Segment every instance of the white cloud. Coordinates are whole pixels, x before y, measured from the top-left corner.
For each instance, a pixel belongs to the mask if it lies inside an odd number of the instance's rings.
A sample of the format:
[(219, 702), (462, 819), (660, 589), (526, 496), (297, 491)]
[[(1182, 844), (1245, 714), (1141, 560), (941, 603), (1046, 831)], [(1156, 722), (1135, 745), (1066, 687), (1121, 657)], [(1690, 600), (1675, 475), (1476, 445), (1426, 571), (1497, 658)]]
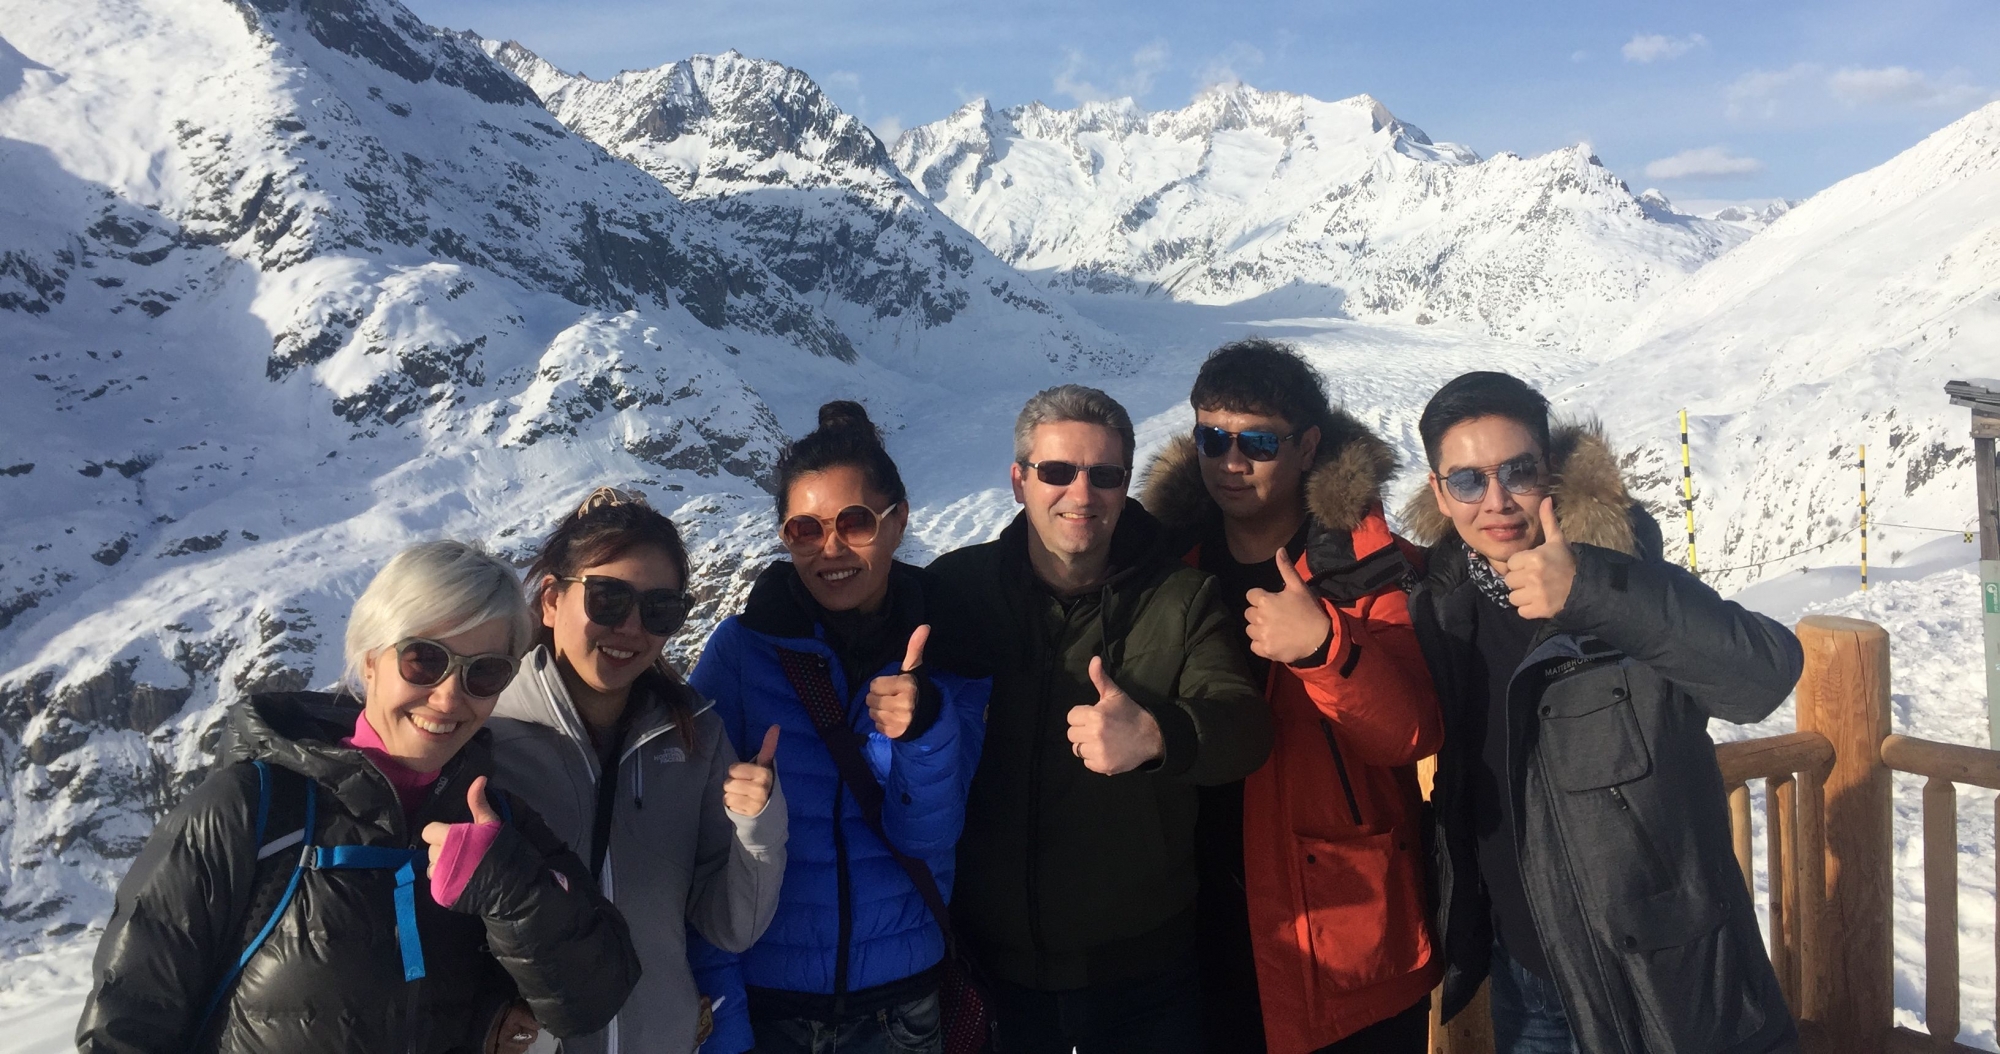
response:
[(1120, 78), (1118, 83), (1121, 93), (1129, 96), (1140, 97), (1150, 92), (1158, 74), (1167, 69), (1170, 52), (1168, 44), (1163, 40), (1156, 40), (1136, 50), (1131, 58), (1131, 70), (1129, 74)]
[(898, 115), (890, 115), (875, 119), (869, 123), (871, 130), (886, 144), (893, 144), (900, 136), (904, 130), (903, 119)]
[(1993, 92), (1967, 82), (1962, 75), (1937, 78), (1899, 65), (1873, 69), (1844, 68), (1833, 73), (1827, 80), (1827, 87), (1834, 97), (1849, 105), (1897, 105), (1962, 107), (1980, 104), (1993, 98)]
[(1708, 43), (1703, 35), (1695, 33), (1684, 37), (1671, 37), (1659, 34), (1637, 34), (1621, 47), (1621, 52), (1626, 61), (1644, 64), (1677, 58), (1699, 47), (1705, 47)]
[(1156, 40), (1137, 49), (1130, 58), (1126, 71), (1117, 75), (1113, 81), (1113, 89), (1107, 90), (1084, 76), (1092, 64), (1084, 53), (1074, 48), (1065, 48), (1063, 65), (1054, 73), (1052, 86), (1055, 93), (1068, 96), (1078, 103), (1101, 101), (1117, 95), (1140, 97), (1151, 91), (1157, 76), (1169, 66), (1170, 50), (1165, 40)]
[(1580, 64), (1588, 60), (1590, 53), (1585, 50), (1576, 50), (1571, 53), (1570, 60), (1573, 63)]
[(1778, 117), (1781, 111), (1823, 115), (1834, 101), (1848, 107), (1931, 107), (1966, 110), (2000, 98), (2000, 93), (1972, 82), (1961, 70), (1938, 75), (1901, 66), (1874, 68), (1843, 68), (1830, 73), (1814, 63), (1799, 63), (1783, 70), (1754, 70), (1740, 76), (1726, 89), (1726, 115), (1733, 119)]
[(1244, 42), (1238, 41), (1232, 43), (1220, 53), (1211, 58), (1197, 71), (1196, 84), (1198, 91), (1219, 84), (1235, 84), (1244, 82), (1244, 72), (1263, 65), (1265, 55), (1257, 48)]
[(1068, 96), (1077, 103), (1100, 101), (1107, 97), (1105, 92), (1081, 76), (1088, 63), (1083, 53), (1076, 48), (1065, 49), (1065, 59), (1063, 65), (1055, 72), (1052, 84), (1055, 93)]
[(1800, 63), (1784, 70), (1753, 70), (1738, 77), (1726, 90), (1726, 115), (1732, 118), (1756, 117), (1769, 119), (1776, 116), (1786, 98), (1798, 94), (1798, 90), (1821, 71), (1818, 66), (1808, 63)]
[(1645, 165), (1644, 172), (1648, 178), (1665, 180), (1688, 179), (1723, 179), (1744, 177), (1763, 170), (1764, 164), (1757, 159), (1732, 155), (1727, 148), (1720, 145), (1686, 150), (1672, 156), (1655, 160)]

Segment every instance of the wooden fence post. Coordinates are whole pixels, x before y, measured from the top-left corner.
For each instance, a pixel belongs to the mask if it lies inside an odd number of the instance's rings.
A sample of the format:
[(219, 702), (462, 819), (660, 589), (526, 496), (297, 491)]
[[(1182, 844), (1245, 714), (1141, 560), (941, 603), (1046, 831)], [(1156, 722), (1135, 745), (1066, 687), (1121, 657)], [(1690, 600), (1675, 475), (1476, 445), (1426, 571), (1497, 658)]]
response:
[(1818, 615), (1802, 618), (1796, 630), (1804, 651), (1804, 670), (1796, 694), (1798, 728), (1822, 733), (1834, 747), (1835, 759), (1824, 781), (1825, 896), (1817, 918), (1803, 918), (1805, 975), (1798, 1016), (1812, 1050), (1841, 1054), (1881, 1051), (1893, 1023), (1892, 901), (1893, 895), (1892, 776), (1880, 757), (1882, 740), (1890, 733), (1890, 658), (1888, 633), (1880, 626), (1861, 620)]

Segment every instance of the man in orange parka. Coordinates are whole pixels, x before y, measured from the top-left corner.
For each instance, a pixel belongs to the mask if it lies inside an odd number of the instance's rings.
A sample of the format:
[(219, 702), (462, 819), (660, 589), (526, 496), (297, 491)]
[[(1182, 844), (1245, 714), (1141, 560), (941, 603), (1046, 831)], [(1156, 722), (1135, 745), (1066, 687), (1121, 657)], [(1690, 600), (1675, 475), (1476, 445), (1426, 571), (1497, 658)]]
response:
[(1269, 762), (1240, 784), (1205, 789), (1196, 843), (1203, 887), (1198, 905), (1207, 1046), (1211, 1052), (1418, 1054), (1427, 1044), (1428, 995), (1440, 974), (1431, 942), (1415, 761), (1437, 751), (1442, 732), (1435, 696), (1408, 617), (1404, 580), (1420, 551), (1389, 532), (1380, 492), (1396, 466), (1393, 451), (1356, 420), (1331, 406), (1319, 373), (1287, 345), (1251, 339), (1220, 347), (1203, 363), (1191, 395), (1197, 422), (1191, 435), (1172, 440), (1149, 468), (1143, 503), (1186, 547), (1188, 561), (1215, 575), (1243, 615), (1244, 638), (1272, 709), (1275, 742)]

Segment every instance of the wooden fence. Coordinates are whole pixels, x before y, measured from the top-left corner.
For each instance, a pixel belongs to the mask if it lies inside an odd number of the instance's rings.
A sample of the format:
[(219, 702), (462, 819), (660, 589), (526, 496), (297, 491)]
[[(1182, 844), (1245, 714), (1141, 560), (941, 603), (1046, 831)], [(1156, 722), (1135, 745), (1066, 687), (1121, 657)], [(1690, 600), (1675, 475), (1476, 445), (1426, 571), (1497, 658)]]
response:
[[(1854, 619), (1810, 615), (1797, 625), (1806, 665), (1797, 689), (1796, 732), (1717, 746), (1717, 756), (1728, 790), (1735, 855), (1754, 897), (1750, 783), (1765, 784), (1768, 950), (1808, 1054), (1924, 1054), (1973, 1050), (1955, 1042), (1961, 1024), (1959, 972), (1957, 786), (1963, 784), (2000, 792), (2000, 751), (1940, 743), (1890, 733), (1890, 640), (1882, 626)], [(1894, 1025), (1893, 921), (1894, 882), (1893, 772), (1923, 775), (1926, 1033)], [(1494, 1049), (1483, 991), (1477, 1002), (1447, 1024), (1433, 1019), (1434, 1054), (1488, 1054)]]

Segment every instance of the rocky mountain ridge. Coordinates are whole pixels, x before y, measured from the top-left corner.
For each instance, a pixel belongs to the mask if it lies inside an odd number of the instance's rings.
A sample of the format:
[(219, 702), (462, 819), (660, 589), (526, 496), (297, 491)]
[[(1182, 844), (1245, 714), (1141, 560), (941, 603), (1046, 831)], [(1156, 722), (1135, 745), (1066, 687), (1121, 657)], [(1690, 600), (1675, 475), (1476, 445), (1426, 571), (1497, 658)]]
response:
[(997, 111), (978, 99), (943, 120), (905, 131), (892, 151), (899, 166), (945, 211), (1008, 262), (1061, 289), (1228, 304), (1257, 298), (1279, 311), (1461, 327), (1505, 338), (1582, 349), (1613, 334), (1637, 307), (1747, 236), (1739, 226), (1687, 216), (1640, 198), (1582, 145), (1528, 159), (1505, 153), (1483, 159), (1465, 146), (1436, 142), (1367, 95), (1329, 102), (1228, 83), (1214, 87), (1180, 110), (1147, 113), (1127, 99), (1056, 110), (1037, 103)]
[(810, 78), (798, 70), (731, 52), (693, 58), (600, 81), (563, 72), (517, 43), (484, 42), (484, 49), (537, 93), (566, 126), (642, 169), (762, 257), (801, 296), (814, 302), (884, 361), (910, 371), (1011, 369), (1015, 357), (988, 358), (983, 350), (1000, 343), (1033, 350), (1053, 366), (1115, 373), (1128, 365), (1116, 339), (1074, 314), (1001, 261), (909, 184), (871, 130), (832, 103)]

